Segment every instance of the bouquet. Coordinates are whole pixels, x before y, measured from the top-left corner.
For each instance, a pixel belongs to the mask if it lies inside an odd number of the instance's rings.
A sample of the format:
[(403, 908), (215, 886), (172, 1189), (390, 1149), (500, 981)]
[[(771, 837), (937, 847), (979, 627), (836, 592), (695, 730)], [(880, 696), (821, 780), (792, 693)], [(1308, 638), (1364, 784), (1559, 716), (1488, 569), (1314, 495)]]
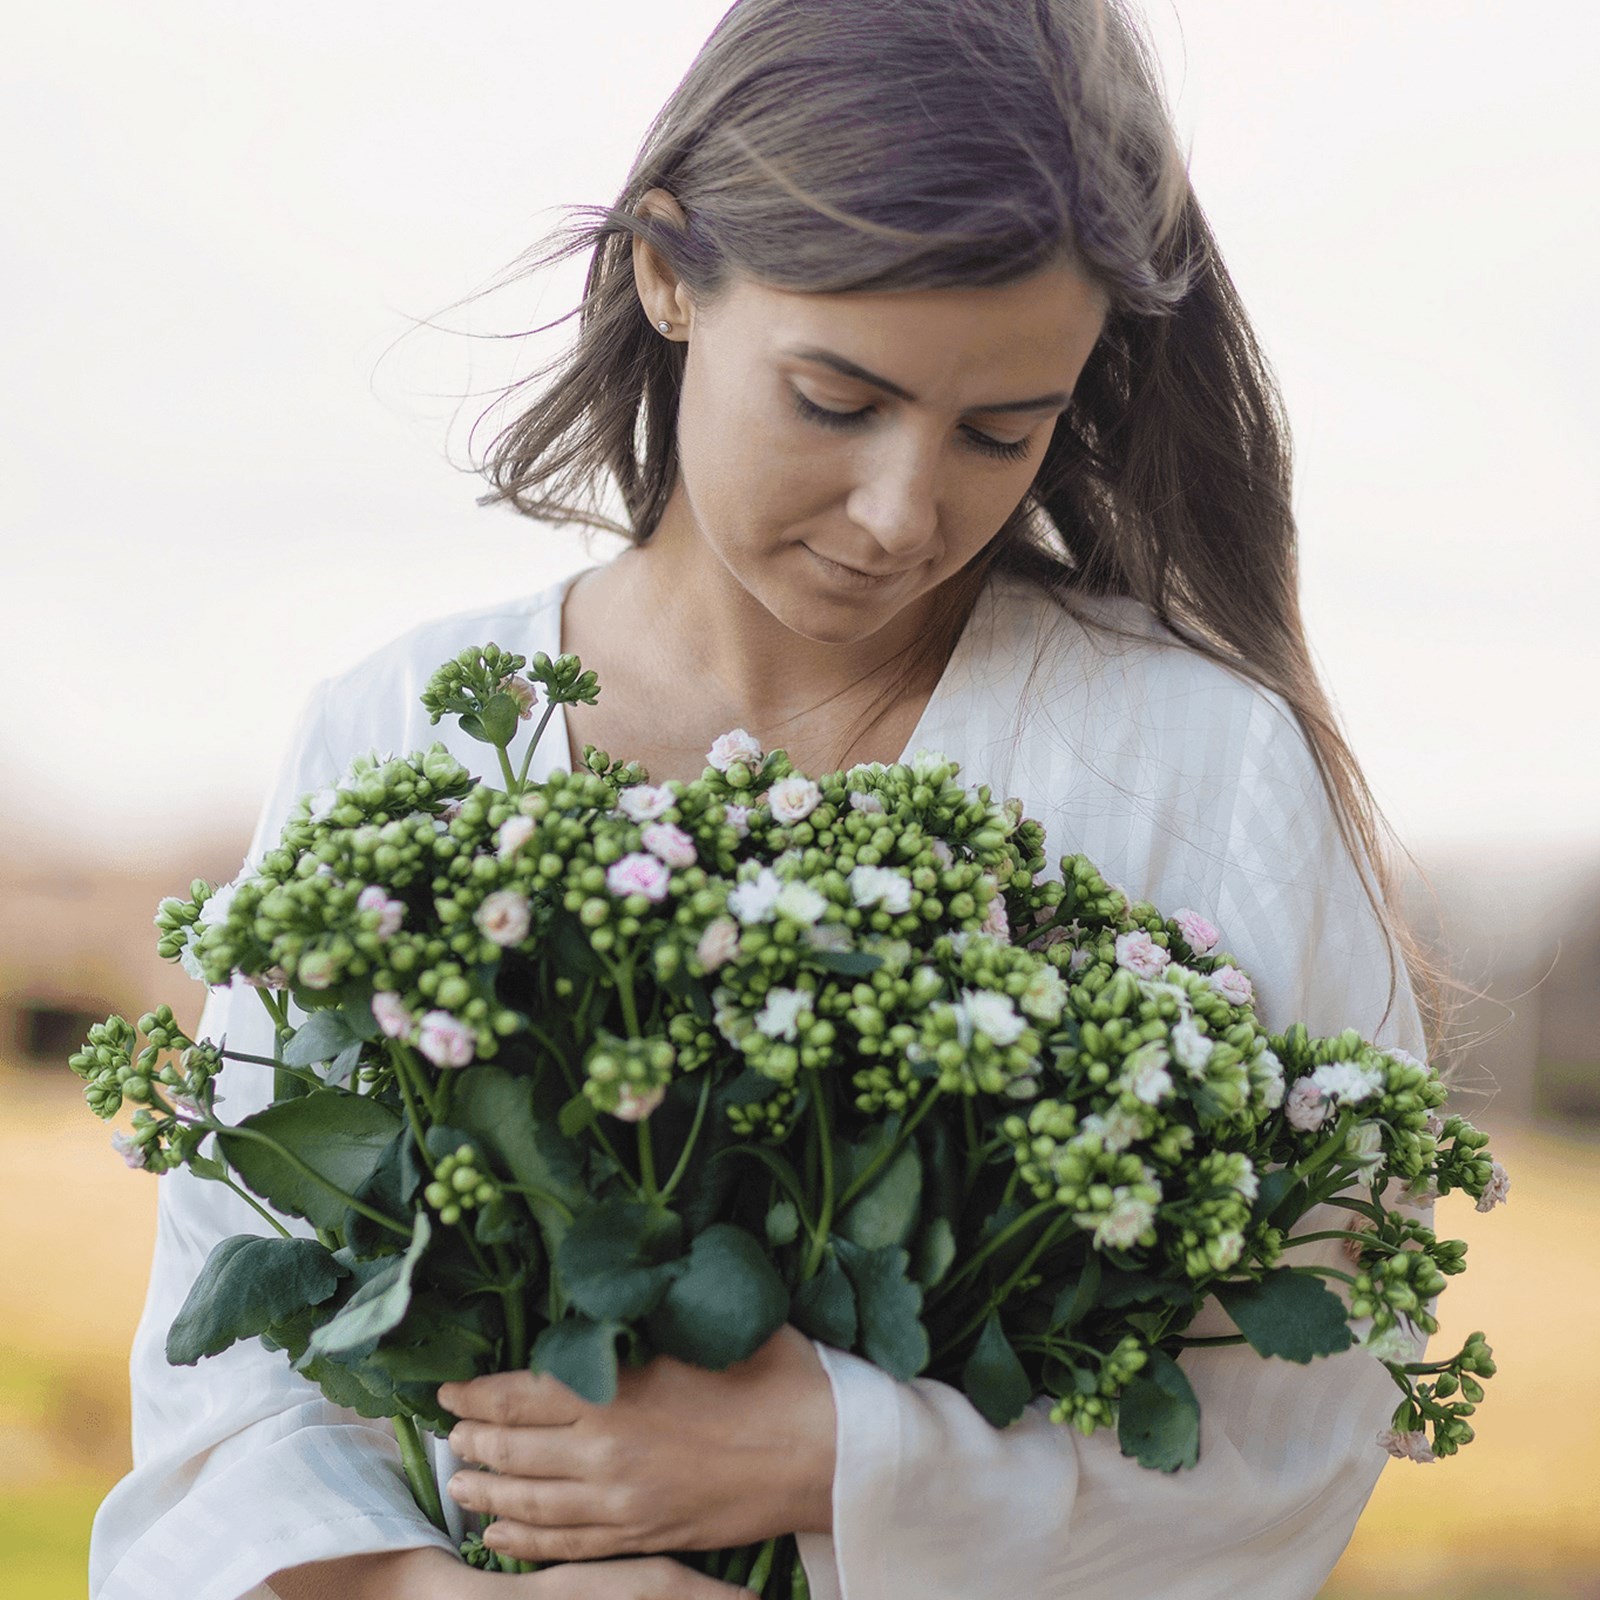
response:
[[(718, 1370), (748, 1358), (786, 1322), (906, 1380), (921, 1374), (958, 1386), (997, 1428), (1035, 1401), (1084, 1434), (1114, 1426), (1122, 1451), (1150, 1469), (1176, 1472), (1199, 1459), (1199, 1404), (1176, 1357), (1189, 1345), (1232, 1343), (1301, 1363), (1360, 1344), (1386, 1365), (1402, 1393), (1381, 1445), (1420, 1461), (1466, 1444), (1493, 1358), (1480, 1332), (1446, 1360), (1412, 1359), (1446, 1278), (1463, 1270), (1466, 1246), (1426, 1226), (1425, 1206), (1458, 1188), (1485, 1210), (1506, 1196), (1507, 1177), (1429, 1065), (1357, 1034), (1267, 1033), (1254, 1013), (1252, 984), (1204, 915), (1132, 900), (1079, 854), (1046, 873), (1044, 829), (936, 753), (809, 778), (740, 729), (716, 739), (701, 779), (653, 785), (644, 769), (587, 746), (583, 769), (528, 782), (530, 759), (556, 704), (596, 701), (599, 684), (575, 656), (523, 658), (488, 644), (440, 666), (422, 704), (494, 748), (504, 787), (479, 781), (440, 744), (402, 757), (358, 756), (338, 785), (300, 798), (274, 847), (222, 888), (200, 880), (157, 912), (160, 953), (208, 984), (250, 985), (275, 1022), (275, 1054), (258, 1058), (182, 1032), (169, 1006), (95, 1026), (70, 1063), (102, 1119), (132, 1103), (132, 1131), (112, 1136), (130, 1165), (218, 1180), (256, 1207), (272, 1231), (219, 1243), (168, 1333), (168, 1361), (188, 1365), (256, 1337), (340, 1404), (393, 1423), (417, 1504), (446, 1526), (419, 1430), (449, 1431), (439, 1384), (527, 1366), (604, 1405), (620, 1369), (662, 1353)], [(806, 1592), (794, 1539), (683, 1558), (767, 1595)], [(271, 1104), (231, 1125), (217, 1115), (223, 1067), (274, 1075)], [(1347, 1243), (1350, 1271), (1295, 1262), (1296, 1246), (1335, 1235)], [(1211, 1296), (1238, 1331), (1201, 1339), (1185, 1332)], [(472, 1533), (461, 1551), (475, 1565), (530, 1570)], [(1347, 1227), (1294, 1234), (1295, 1223), (1324, 1202), (1347, 1213)], [(544, 701), (519, 772), (511, 748)]]

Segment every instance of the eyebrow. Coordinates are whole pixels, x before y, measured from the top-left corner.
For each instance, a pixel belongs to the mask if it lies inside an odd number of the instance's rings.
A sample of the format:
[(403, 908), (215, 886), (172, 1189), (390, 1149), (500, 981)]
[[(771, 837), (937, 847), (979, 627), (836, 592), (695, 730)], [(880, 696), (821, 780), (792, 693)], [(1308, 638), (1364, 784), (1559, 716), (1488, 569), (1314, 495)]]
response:
[[(847, 377), (870, 384), (910, 403), (917, 403), (915, 396), (901, 386), (831, 351), (814, 347), (787, 347), (785, 354), (824, 365)], [(966, 408), (968, 412), (1000, 413), (1058, 409), (1069, 404), (1070, 393), (1054, 391), (1031, 399), (981, 404)]]

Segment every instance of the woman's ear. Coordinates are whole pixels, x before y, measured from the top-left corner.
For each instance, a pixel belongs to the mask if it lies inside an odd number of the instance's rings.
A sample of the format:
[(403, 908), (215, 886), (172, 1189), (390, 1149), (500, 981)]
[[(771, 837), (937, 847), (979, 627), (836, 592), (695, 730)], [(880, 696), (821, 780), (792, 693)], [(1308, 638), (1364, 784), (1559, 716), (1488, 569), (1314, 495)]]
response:
[[(656, 248), (636, 234), (632, 241), (632, 255), (636, 287), (642, 305), (653, 326), (665, 320), (671, 325), (665, 337), (686, 336), (692, 325), (694, 306), (692, 296)], [(687, 229), (687, 218), (677, 200), (665, 189), (653, 188), (640, 197), (635, 214), (646, 216), (680, 230)]]

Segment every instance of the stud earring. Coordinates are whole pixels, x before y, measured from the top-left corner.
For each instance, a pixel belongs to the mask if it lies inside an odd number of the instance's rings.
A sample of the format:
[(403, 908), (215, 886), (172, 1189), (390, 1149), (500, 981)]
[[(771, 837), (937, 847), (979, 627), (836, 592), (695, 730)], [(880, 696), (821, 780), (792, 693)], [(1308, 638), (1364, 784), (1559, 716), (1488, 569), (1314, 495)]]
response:
[(664, 334), (671, 332), (671, 323), (666, 319), (658, 321), (657, 325), (660, 331)]

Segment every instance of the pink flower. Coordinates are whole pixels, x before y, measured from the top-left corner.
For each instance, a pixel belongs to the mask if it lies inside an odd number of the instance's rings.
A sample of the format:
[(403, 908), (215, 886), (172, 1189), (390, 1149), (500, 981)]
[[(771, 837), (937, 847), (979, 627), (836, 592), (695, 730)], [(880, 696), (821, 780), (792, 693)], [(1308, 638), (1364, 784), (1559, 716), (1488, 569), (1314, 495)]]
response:
[(885, 808), (881, 797), (874, 793), (859, 791), (850, 791), (848, 797), (850, 806), (857, 812), (872, 814), (885, 814)]
[(369, 885), (361, 891), (357, 901), (358, 912), (378, 911), (379, 919), (375, 930), (379, 939), (389, 939), (399, 928), (404, 916), (405, 908), (404, 903), (397, 899), (391, 899), (380, 885)]
[(258, 975), (242, 975), (242, 981), (249, 987), (263, 989), (278, 990), (287, 986), (287, 975), (281, 965), (274, 964)]
[(737, 954), (741, 930), (732, 917), (719, 917), (706, 927), (697, 945), (696, 955), (699, 962), (709, 971), (714, 970)]
[(1188, 908), (1182, 908), (1175, 913), (1173, 919), (1182, 938), (1197, 955), (1207, 955), (1218, 943), (1221, 937), (1220, 930), (1198, 913)]
[[(942, 839), (934, 839), (930, 846), (930, 852), (936, 861), (942, 869), (948, 869), (954, 862), (954, 852), (946, 841)], [(855, 798), (852, 794), (852, 804)], [(880, 801), (879, 809), (882, 809)]]
[(1207, 981), (1217, 994), (1234, 1006), (1242, 1006), (1252, 1003), (1254, 995), (1252, 982), (1242, 970), (1233, 966), (1223, 965), (1207, 976)]
[(422, 1016), (418, 1050), (437, 1066), (443, 1068), (465, 1067), (474, 1057), (476, 1040), (472, 1029), (447, 1011), (433, 1009)]
[(1284, 1103), (1285, 1117), (1291, 1126), (1302, 1132), (1315, 1132), (1323, 1125), (1330, 1109), (1329, 1101), (1309, 1077), (1301, 1077), (1291, 1087)]
[(642, 842), (647, 850), (671, 868), (684, 869), (694, 866), (697, 860), (697, 852), (694, 840), (688, 833), (674, 824), (666, 823), (655, 823), (642, 830)]
[(810, 779), (800, 775), (792, 775), (771, 785), (767, 793), (766, 801), (775, 820), (783, 824), (793, 824), (803, 820), (820, 804), (821, 794), (819, 786)]
[(500, 681), (498, 686), (500, 690), (509, 694), (518, 702), (519, 708), (518, 716), (520, 720), (528, 720), (538, 702), (537, 686), (533, 682), (519, 674), (513, 674)]
[(1115, 943), (1117, 964), (1139, 977), (1152, 980), (1160, 977), (1171, 959), (1167, 951), (1155, 944), (1150, 935), (1142, 929), (1117, 936)]
[(517, 853), (535, 832), (535, 820), (519, 813), (510, 817), (500, 825), (497, 836), (497, 846), (500, 859), (507, 859)]
[(638, 893), (655, 903), (667, 897), (670, 884), (670, 870), (657, 856), (643, 852), (632, 852), (611, 865), (607, 872), (606, 880), (609, 891), (620, 898)]
[(725, 732), (714, 741), (707, 755), (708, 764), (717, 770), (726, 773), (734, 763), (742, 763), (752, 771), (760, 767), (763, 757), (762, 747), (755, 737), (742, 728)]
[(1475, 1209), (1480, 1212), (1489, 1212), (1494, 1206), (1507, 1202), (1509, 1190), (1509, 1174), (1499, 1161), (1495, 1160), (1491, 1164), (1491, 1181), (1481, 1197), (1476, 1201)]
[(412, 1024), (411, 1014), (398, 993), (391, 991), (374, 992), (370, 1003), (373, 1015), (383, 1033), (390, 1038), (403, 1039), (409, 1034)]
[(333, 982), (336, 970), (336, 962), (331, 952), (323, 950), (310, 950), (300, 958), (297, 971), (298, 984), (308, 989), (321, 990), (328, 988)]
[(530, 922), (530, 907), (527, 897), (511, 889), (503, 889), (489, 894), (474, 913), (474, 922), (489, 941), (504, 948), (519, 945), (528, 934)]
[(1069, 958), (1069, 973), (1074, 975), (1082, 971), (1094, 958), (1094, 952), (1086, 947), (1075, 947), (1072, 951)]
[(111, 1142), (126, 1164), (131, 1169), (139, 1170), (147, 1168), (147, 1152), (145, 1146), (119, 1131), (112, 1131)]
[(666, 786), (641, 783), (622, 789), (618, 799), (618, 808), (631, 820), (638, 822), (654, 821), (675, 803), (675, 795)]
[(725, 807), (726, 822), (734, 831), (737, 838), (742, 839), (748, 836), (750, 829), (750, 821), (751, 807), (728, 803)]
[(621, 1120), (636, 1123), (645, 1120), (661, 1104), (666, 1092), (666, 1085), (661, 1085), (642, 1093), (629, 1084), (623, 1084), (619, 1090), (619, 1102), (613, 1114)]
[(1377, 1442), (1396, 1458), (1427, 1464), (1436, 1460), (1425, 1431), (1401, 1432), (1386, 1428), (1377, 1434)]
[(998, 882), (991, 877), (989, 879), (996, 891), (990, 901), (980, 931), (994, 937), (1007, 945), (1011, 943), (1011, 932), (1003, 893), (999, 892)]

